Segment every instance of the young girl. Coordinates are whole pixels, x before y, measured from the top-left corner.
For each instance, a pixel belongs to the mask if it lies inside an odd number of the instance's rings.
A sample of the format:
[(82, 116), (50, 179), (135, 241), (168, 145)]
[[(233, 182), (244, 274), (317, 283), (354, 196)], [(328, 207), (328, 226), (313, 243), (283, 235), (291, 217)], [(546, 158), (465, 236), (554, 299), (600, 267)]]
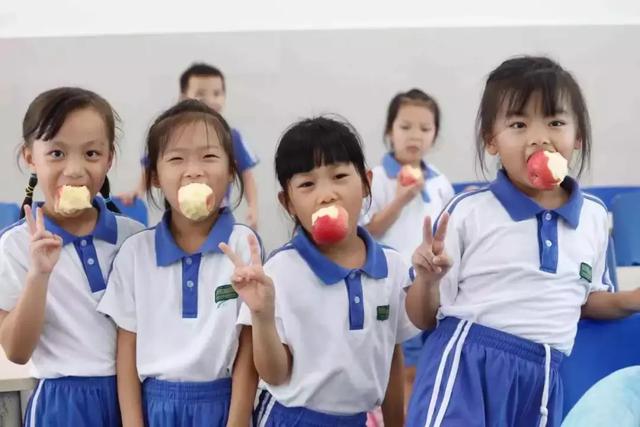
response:
[(545, 57), (520, 57), (503, 62), (488, 78), (480, 106), (478, 120), (478, 153), (483, 164), (484, 150), (499, 157), (502, 167), (496, 179), (486, 188), (460, 195), (451, 202), (437, 222), (435, 236), (429, 232), (413, 259), (416, 279), (407, 296), (407, 310), (414, 323), (422, 328), (434, 327), (437, 312), (438, 326), (428, 339), (420, 359), (408, 416), (408, 426), (560, 426), (562, 414), (562, 385), (557, 369), (563, 357), (571, 352), (580, 316), (600, 318), (618, 318), (640, 310), (640, 291), (611, 293), (606, 262), (608, 236), (607, 211), (600, 201), (582, 192), (574, 179), (568, 177), (552, 189), (542, 190), (529, 179), (527, 164), (530, 157), (539, 151), (558, 153), (569, 162), (575, 156), (579, 164), (578, 177), (589, 159), (591, 144), (588, 113), (579, 87), (573, 77), (556, 63)]
[[(117, 369), (120, 404), (124, 426), (176, 426), (249, 426), (257, 384), (257, 375), (252, 363), (251, 329), (235, 326), (241, 302), (230, 284), (233, 266), (217, 246), (225, 242), (240, 254), (242, 260), (249, 261), (248, 237), (256, 238), (248, 227), (237, 224), (228, 208), (220, 207), (228, 186), (237, 178), (229, 127), (220, 115), (199, 101), (189, 100), (180, 103), (160, 115), (149, 129), (146, 148), (149, 160), (146, 172), (148, 193), (153, 186), (162, 192), (167, 210), (159, 224), (132, 237), (125, 242), (114, 262), (107, 289), (98, 309), (113, 318), (118, 326)], [(208, 190), (206, 209), (196, 217), (181, 194), (194, 185)]]
[[(363, 220), (369, 232), (383, 243), (398, 250), (409, 265), (414, 250), (420, 245), (422, 235), (414, 231), (423, 225), (425, 217), (438, 215), (454, 195), (454, 190), (448, 179), (431, 165), (426, 164), (423, 159), (433, 146), (440, 129), (440, 110), (436, 100), (417, 88), (395, 95), (389, 104), (384, 134), (389, 143), (390, 152), (385, 155), (381, 164), (373, 169), (373, 176), (370, 209), (365, 208)], [(415, 373), (415, 366), (423, 344), (422, 334), (403, 342), (405, 370), (405, 396), (410, 395)], [(401, 169), (409, 166), (421, 171), (421, 176), (416, 179), (414, 183), (403, 183), (401, 177)]]
[[(23, 207), (24, 219), (5, 230), (0, 238), (0, 342), (9, 360), (22, 365), (32, 360), (34, 375), (39, 381), (27, 408), (25, 422), (26, 426), (120, 426), (120, 419), (116, 394), (115, 357), (116, 330), (113, 323), (95, 310), (105, 288), (106, 277), (116, 252), (125, 239), (143, 227), (129, 218), (114, 215), (108, 208), (115, 209), (109, 198), (109, 183), (106, 175), (111, 166), (114, 154), (116, 117), (110, 105), (100, 96), (87, 90), (65, 87), (44, 92), (31, 103), (24, 118), (22, 156), (32, 173)], [(64, 209), (63, 193), (68, 187), (86, 193), (86, 203), (77, 209)], [(45, 199), (33, 212), (31, 208), (33, 191), (38, 182)], [(99, 191), (105, 199), (94, 198)]]
[[(244, 302), (238, 323), (252, 325), (255, 365), (266, 386), (256, 413), (259, 426), (365, 426), (367, 411), (382, 404), (386, 426), (401, 426), (403, 421), (402, 358), (398, 343), (417, 333), (404, 310), (405, 287), (409, 285), (408, 269), (398, 253), (377, 244), (365, 229), (357, 226), (358, 216), (370, 186), (359, 138), (348, 125), (328, 118), (302, 120), (290, 128), (283, 136), (277, 149), (275, 163), (277, 176), (282, 188), (278, 199), (296, 223), (297, 229), (292, 240), (273, 254), (263, 269), (258, 261), (246, 266), (229, 248), (223, 247), (237, 267), (231, 280)], [(316, 244), (312, 234), (312, 215), (321, 208), (343, 210), (343, 235), (332, 243)]]

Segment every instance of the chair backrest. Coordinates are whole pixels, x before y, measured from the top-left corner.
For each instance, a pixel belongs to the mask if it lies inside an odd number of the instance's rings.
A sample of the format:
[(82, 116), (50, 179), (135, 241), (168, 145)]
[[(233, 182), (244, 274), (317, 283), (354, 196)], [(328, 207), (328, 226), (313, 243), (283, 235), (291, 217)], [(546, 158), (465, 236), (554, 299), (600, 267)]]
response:
[(640, 186), (593, 186), (591, 187), (585, 187), (581, 189), (585, 192), (589, 193), (599, 198), (606, 206), (608, 210), (612, 209), (613, 200), (619, 195), (629, 193), (636, 192), (640, 192)]
[(625, 266), (640, 265), (640, 191), (617, 195), (613, 200), (612, 204), (613, 226), (613, 238), (615, 245), (617, 264), (621, 266)]
[(560, 368), (560, 373), (564, 384), (564, 416), (575, 404), (590, 387), (601, 379), (618, 370), (629, 366), (640, 365), (640, 313), (623, 319), (610, 321), (601, 321), (585, 319), (579, 322), (577, 334), (572, 354), (563, 361)]
[(4, 203), (0, 202), (0, 230), (14, 223), (19, 220), (20, 209), (18, 205), (14, 203)]
[(119, 208), (122, 214), (135, 220), (136, 220), (146, 226), (148, 225), (148, 210), (146, 205), (143, 200), (139, 198), (135, 198), (133, 203), (129, 205), (125, 205), (119, 198), (113, 197), (112, 199), (117, 207)]
[(618, 291), (617, 263), (615, 249), (615, 244), (612, 237), (610, 235), (609, 239), (609, 243), (607, 248), (606, 259), (606, 264), (610, 279), (613, 286), (613, 291)]

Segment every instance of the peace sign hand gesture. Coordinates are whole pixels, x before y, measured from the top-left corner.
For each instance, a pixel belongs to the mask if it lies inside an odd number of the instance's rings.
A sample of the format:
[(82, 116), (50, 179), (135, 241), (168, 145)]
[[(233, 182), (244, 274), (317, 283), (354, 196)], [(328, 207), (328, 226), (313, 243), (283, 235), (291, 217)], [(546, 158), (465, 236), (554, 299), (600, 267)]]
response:
[(435, 235), (432, 232), (431, 218), (427, 216), (424, 223), (423, 230), (423, 241), (415, 251), (412, 257), (412, 261), (416, 274), (416, 279), (431, 284), (435, 284), (447, 273), (451, 266), (451, 261), (446, 253), (444, 244), (449, 218), (449, 214), (445, 211), (439, 220)]
[(29, 205), (24, 205), (25, 215), (25, 219), (28, 226), (31, 238), (30, 245), (30, 256), (31, 262), (30, 269), (33, 274), (44, 275), (50, 274), (59, 259), (62, 247), (62, 238), (50, 232), (45, 229), (43, 212), (42, 208), (36, 208), (36, 217), (34, 221), (32, 210)]
[(256, 236), (251, 234), (248, 239), (250, 249), (251, 259), (248, 265), (225, 243), (220, 243), (219, 247), (235, 266), (235, 270), (231, 278), (233, 287), (250, 309), (253, 315), (266, 318), (273, 317), (275, 312), (274, 306), (275, 292), (272, 279), (264, 273), (261, 260), (259, 245)]

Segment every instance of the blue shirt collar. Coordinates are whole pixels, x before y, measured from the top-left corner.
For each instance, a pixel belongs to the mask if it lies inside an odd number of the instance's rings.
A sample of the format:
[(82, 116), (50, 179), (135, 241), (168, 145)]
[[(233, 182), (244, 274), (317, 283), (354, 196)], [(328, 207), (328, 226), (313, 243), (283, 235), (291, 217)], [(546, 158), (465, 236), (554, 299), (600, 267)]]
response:
[[(330, 285), (341, 281), (347, 277), (351, 271), (335, 263), (321, 253), (303, 230), (299, 228), (291, 242), (294, 247), (316, 275), (320, 278), (325, 285)], [(382, 248), (363, 227), (358, 227), (357, 234), (365, 243), (367, 255), (365, 264), (360, 270), (365, 272), (369, 276), (375, 279), (379, 279), (387, 277), (388, 273), (387, 261)]]
[[(546, 209), (542, 207), (515, 187), (511, 182), (504, 170), (500, 170), (496, 179), (490, 185), (491, 191), (507, 211), (514, 221), (520, 221), (532, 218), (541, 212), (546, 211)], [(568, 201), (558, 209), (552, 210), (559, 215), (574, 229), (578, 227), (583, 201), (583, 195), (577, 182), (570, 177), (566, 177), (561, 186), (570, 193)]]
[[(157, 266), (167, 266), (172, 264), (187, 256), (194, 255), (184, 252), (177, 244), (170, 230), (170, 210), (167, 210), (158, 224), (155, 229), (155, 240), (156, 260)], [(220, 211), (219, 215), (209, 233), (208, 237), (196, 253), (216, 252), (222, 253), (218, 246), (221, 242), (228, 243), (235, 224), (235, 219), (229, 210), (225, 208)]]
[[(98, 211), (98, 216), (95, 227), (90, 236), (94, 237), (112, 244), (116, 244), (118, 239), (118, 235), (116, 215), (108, 209), (101, 198), (94, 198), (92, 204)], [(45, 215), (44, 217), (45, 229), (61, 237), (64, 245), (71, 243), (77, 240), (89, 236), (77, 236), (70, 233), (65, 230)], [(43, 203), (39, 202), (36, 206), (42, 207)]]
[[(396, 178), (400, 171), (402, 166), (396, 159), (393, 153), (388, 153), (383, 157), (382, 164), (384, 169), (386, 173), (389, 178)], [(435, 170), (428, 166), (425, 162), (421, 160), (421, 168), (425, 177), (425, 180), (438, 176), (438, 174)]]

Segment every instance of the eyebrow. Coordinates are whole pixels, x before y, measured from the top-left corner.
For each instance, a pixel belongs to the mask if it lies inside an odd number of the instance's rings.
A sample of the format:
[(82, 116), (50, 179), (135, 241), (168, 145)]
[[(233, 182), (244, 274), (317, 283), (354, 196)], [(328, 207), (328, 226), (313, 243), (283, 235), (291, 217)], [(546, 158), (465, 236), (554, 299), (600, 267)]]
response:
[[(528, 116), (524, 111), (520, 111), (511, 110), (506, 112), (506, 117), (520, 116), (521, 117), (528, 117)], [(567, 113), (568, 112), (561, 108), (560, 109), (556, 109), (552, 114), (546, 115), (544, 116), (546, 117), (550, 117), (558, 115), (567, 114)]]

